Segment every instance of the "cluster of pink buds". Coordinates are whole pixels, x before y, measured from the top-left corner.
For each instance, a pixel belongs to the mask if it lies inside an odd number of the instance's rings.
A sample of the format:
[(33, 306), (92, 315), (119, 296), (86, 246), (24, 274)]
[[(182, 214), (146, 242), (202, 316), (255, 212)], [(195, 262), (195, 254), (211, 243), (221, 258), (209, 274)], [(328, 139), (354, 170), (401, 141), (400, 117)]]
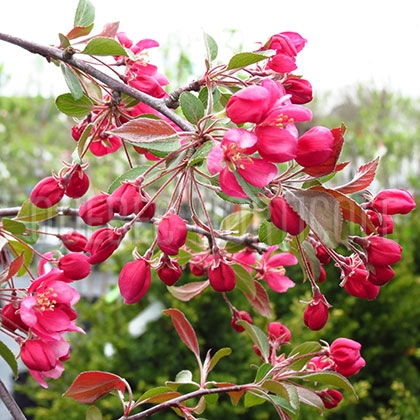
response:
[(43, 208), (48, 208), (53, 206), (56, 204), (66, 195), (71, 198), (80, 198), (86, 193), (89, 188), (89, 179), (84, 171), (88, 165), (73, 164), (61, 169), (58, 176), (54, 174), (51, 176), (43, 179), (35, 186), (30, 195), (31, 202), (38, 207)]

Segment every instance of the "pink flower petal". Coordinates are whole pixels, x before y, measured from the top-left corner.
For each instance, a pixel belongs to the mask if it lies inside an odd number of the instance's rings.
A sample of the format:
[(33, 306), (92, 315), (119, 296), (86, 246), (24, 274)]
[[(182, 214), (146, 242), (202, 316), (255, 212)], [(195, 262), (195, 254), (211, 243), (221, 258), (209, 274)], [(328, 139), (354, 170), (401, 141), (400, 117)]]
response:
[(275, 177), (278, 173), (277, 167), (273, 164), (262, 159), (256, 158), (243, 158), (240, 162), (238, 169), (239, 174), (248, 182), (252, 185), (257, 187), (262, 188), (269, 184)]
[(222, 165), (224, 155), (223, 150), (220, 145), (215, 145), (211, 150), (208, 155), (206, 161), (209, 172), (213, 175), (223, 170), (223, 163)]
[(275, 255), (271, 257), (267, 263), (267, 266), (270, 267), (274, 268), (284, 266), (288, 266), (295, 265), (299, 262), (295, 255), (285, 252), (287, 253), (280, 253)]
[(157, 47), (159, 47), (159, 43), (156, 41), (152, 39), (143, 39), (136, 44), (138, 51), (143, 51), (141, 50)]
[(278, 163), (290, 161), (296, 157), (297, 138), (286, 129), (283, 129), (276, 126), (260, 126), (256, 128), (256, 134), (258, 138), (258, 151), (261, 157), (269, 161)]
[(22, 300), (20, 308), (20, 316), (22, 321), (29, 327), (33, 327), (37, 322), (37, 318), (33, 308), (36, 304), (37, 303), (35, 297), (31, 296), (29, 296)]
[(219, 183), (220, 181), (220, 186), (223, 192), (228, 195), (233, 197), (244, 198), (248, 198), (248, 197), (243, 190), (236, 179), (235, 175), (226, 167), (220, 172)]
[(292, 281), (286, 276), (277, 273), (271, 272), (273, 273), (267, 273), (264, 277), (264, 278), (271, 289), (277, 292), (282, 293), (286, 292), (289, 288), (295, 287), (295, 283)]

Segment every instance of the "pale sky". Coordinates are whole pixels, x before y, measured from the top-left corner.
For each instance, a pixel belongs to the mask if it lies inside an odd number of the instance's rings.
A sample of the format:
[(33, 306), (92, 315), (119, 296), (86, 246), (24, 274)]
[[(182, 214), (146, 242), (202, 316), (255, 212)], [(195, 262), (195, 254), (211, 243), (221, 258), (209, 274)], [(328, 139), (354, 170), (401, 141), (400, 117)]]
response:
[[(229, 59), (230, 48), (226, 44), (228, 37), (226, 29), (236, 29), (239, 42), (243, 41), (244, 50), (252, 50), (255, 46), (254, 42), (265, 41), (273, 34), (284, 31), (297, 31), (309, 41), (298, 57), (298, 69), (295, 73), (302, 75), (312, 83), (315, 93), (331, 89), (335, 91), (362, 82), (374, 84), (377, 88), (386, 87), (410, 96), (420, 97), (420, 0), (362, 0), (342, 1), (338, 0), (260, 1), (241, 1), (211, 0), (207, 2), (195, 0), (161, 1), (126, 0), (118, 2), (114, 0), (91, 0), (96, 8), (96, 22), (94, 32), (100, 32), (104, 23), (120, 20), (120, 30), (124, 31), (135, 41), (145, 38), (152, 38), (164, 44), (176, 34), (188, 48), (187, 53), (201, 70), (204, 53), (201, 49), (202, 31), (209, 33), (218, 43), (221, 58)], [(58, 32), (66, 33), (71, 29), (78, 0), (1, 0), (0, 31), (16, 35), (45, 44), (56, 44)], [(20, 94), (28, 93), (59, 94), (67, 91), (59, 69), (52, 65), (43, 65), (29, 53), (0, 41), (0, 61), (12, 80), (4, 87), (0, 87), (0, 94)], [(152, 53), (152, 62), (159, 64), (162, 60), (158, 51)], [(42, 81), (41, 88), (37, 86), (36, 81)]]

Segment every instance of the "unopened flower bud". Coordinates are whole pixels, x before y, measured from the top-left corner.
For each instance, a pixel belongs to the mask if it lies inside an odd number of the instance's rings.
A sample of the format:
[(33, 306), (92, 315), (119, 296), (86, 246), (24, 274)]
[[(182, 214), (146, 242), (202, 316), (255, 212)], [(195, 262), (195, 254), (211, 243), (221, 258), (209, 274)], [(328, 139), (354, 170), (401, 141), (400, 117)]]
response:
[(341, 401), (343, 397), (342, 393), (336, 390), (332, 390), (328, 389), (326, 390), (320, 391), (316, 391), (316, 392), (321, 399), (325, 407), (325, 408), (330, 409), (337, 407), (337, 406)]
[(413, 210), (416, 206), (413, 196), (407, 191), (402, 189), (390, 189), (382, 191), (376, 196), (371, 204), (373, 208), (377, 211), (381, 213), (390, 215), (399, 214), (406, 214)]
[(60, 179), (50, 176), (52, 177), (47, 177), (38, 182), (38, 183), (31, 192), (30, 197), (31, 202), (36, 206), (40, 208), (48, 208), (53, 206), (61, 200), (64, 195), (65, 191)]
[(85, 236), (79, 233), (74, 231), (71, 231), (61, 235), (58, 235), (59, 239), (61, 239), (65, 247), (69, 250), (73, 252), (83, 252), (85, 249), (87, 242), (87, 240)]
[(168, 286), (173, 286), (178, 280), (182, 276), (182, 271), (177, 261), (171, 260), (165, 253), (161, 259), (158, 267), (156, 270), (160, 280)]
[(310, 82), (304, 79), (295, 76), (289, 75), (283, 84), (285, 88), (287, 94), (292, 94), (290, 99), (292, 103), (297, 104), (304, 104), (309, 102), (313, 100), (312, 87)]
[(300, 165), (304, 167), (308, 167), (320, 165), (324, 162), (331, 156), (334, 144), (334, 136), (328, 128), (320, 126), (316, 126), (308, 131), (299, 138), (297, 148), (295, 161)]
[(291, 333), (289, 329), (285, 326), (279, 322), (270, 322), (268, 325), (268, 333), (269, 339), (272, 344), (273, 345), (280, 346), (284, 344), (289, 342), (291, 338)]
[(63, 271), (64, 275), (73, 280), (80, 280), (86, 277), (90, 274), (91, 269), (90, 265), (88, 261), (89, 257), (84, 254), (80, 253), (69, 253), (59, 259), (58, 268)]
[(324, 268), (322, 267), (324, 266), (320, 266), (320, 274), (318, 279), (317, 282), (320, 283), (324, 282), (326, 278), (326, 273)]
[(23, 322), (16, 308), (12, 304), (8, 303), (2, 309), (0, 318), (2, 327), (7, 329), (12, 332), (19, 328), (25, 330), (29, 329)]
[(175, 214), (168, 213), (164, 216), (159, 224), (158, 231), (157, 239), (157, 243), (159, 247), (165, 254), (173, 256), (178, 254), (180, 248), (185, 244), (187, 236), (187, 229), (185, 221), (179, 216)]
[(24, 342), (21, 348), (21, 356), (22, 360), (27, 367), (32, 370), (39, 371), (48, 371), (54, 368), (57, 364), (57, 360), (55, 355), (46, 342), (36, 339), (28, 340)]
[(110, 228), (103, 228), (94, 232), (87, 243), (85, 251), (90, 253), (90, 257), (88, 259), (89, 264), (93, 265), (105, 261), (118, 247), (124, 236), (125, 235), (121, 231)]
[(238, 321), (245, 321), (251, 324), (253, 323), (252, 319), (248, 312), (243, 310), (241, 311), (234, 311), (233, 316), (231, 321), (231, 325), (237, 332), (241, 333), (245, 331), (245, 328), (237, 324)]
[(339, 338), (332, 343), (330, 347), (330, 357), (335, 363), (335, 370), (339, 373), (346, 377), (349, 377), (359, 372), (362, 367), (365, 366), (365, 361), (360, 354), (361, 344), (353, 340), (345, 338)]
[(112, 211), (118, 213), (122, 216), (127, 216), (133, 213), (137, 214), (144, 206), (138, 187), (134, 185), (128, 183), (124, 183), (113, 192), (108, 199), (108, 204)]
[(79, 213), (84, 222), (90, 226), (96, 226), (103, 225), (107, 223), (113, 218), (114, 214), (112, 210), (109, 206), (107, 201), (109, 196), (108, 194), (100, 194), (93, 197), (86, 201), (80, 206)]
[[(363, 268), (353, 267), (345, 277), (345, 281), (344, 288), (350, 295), (360, 298), (371, 300), (375, 299), (379, 293), (380, 288), (367, 280), (368, 274), (366, 269)], [(359, 265), (359, 267), (363, 267), (365, 266)]]
[(399, 244), (392, 240), (378, 236), (373, 236), (365, 238), (355, 237), (353, 238), (354, 242), (361, 246), (366, 250), (368, 258), (368, 263), (375, 265), (392, 265), (396, 263), (401, 260), (402, 248)]
[(295, 236), (300, 234), (305, 228), (306, 224), (300, 217), (289, 205), (284, 198), (279, 196), (274, 198), (270, 203), (271, 220), (276, 227), (290, 234)]
[(330, 261), (330, 257), (324, 245), (320, 244), (319, 245), (315, 247), (316, 252), (316, 256), (322, 265), (323, 264), (328, 264)]
[(314, 331), (318, 331), (324, 327), (328, 319), (328, 305), (323, 295), (320, 294), (315, 296), (311, 303), (308, 304), (304, 312), (303, 320), (305, 325), (310, 329)]
[(137, 259), (137, 260), (127, 263), (122, 270), (119, 277), (119, 286), (120, 292), (124, 299), (124, 304), (131, 304), (136, 303), (145, 295), (149, 288), (151, 281), (151, 275), (150, 264), (143, 259)]
[(389, 266), (372, 265), (372, 268), (369, 269), (369, 276), (367, 280), (377, 286), (381, 286), (385, 284), (391, 280), (395, 275), (395, 273), (393, 269), (388, 265)]
[(67, 185), (65, 194), (69, 197), (76, 199), (80, 198), (88, 191), (89, 187), (89, 179), (86, 173), (80, 168), (75, 170), (69, 180)]
[[(372, 222), (380, 236), (384, 236), (388, 234), (392, 234), (394, 225), (393, 221), (392, 216), (385, 214), (379, 214), (376, 212), (369, 209), (366, 213)], [(374, 233), (366, 226), (365, 230), (367, 234)]]
[(219, 256), (214, 256), (213, 260), (210, 265), (208, 269), (208, 273), (210, 284), (215, 291), (220, 292), (227, 292), (233, 290), (236, 284), (236, 277), (234, 272), (232, 268)]

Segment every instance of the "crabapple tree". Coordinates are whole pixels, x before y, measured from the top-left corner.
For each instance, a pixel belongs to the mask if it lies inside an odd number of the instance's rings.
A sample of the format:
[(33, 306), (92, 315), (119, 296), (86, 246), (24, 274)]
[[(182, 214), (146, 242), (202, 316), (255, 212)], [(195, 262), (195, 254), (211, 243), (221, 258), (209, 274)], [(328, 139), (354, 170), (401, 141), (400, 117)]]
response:
[[(75, 308), (80, 296), (71, 283), (85, 280), (93, 266), (108, 260), (124, 240), (129, 242), (128, 233), (145, 222), (157, 225), (155, 238), (142, 256), (132, 242), (133, 258), (120, 271), (118, 286), (125, 305), (135, 304), (147, 294), (152, 280), (162, 281), (170, 294), (183, 301), (198, 299), (207, 288), (231, 310), (232, 341), (237, 333), (249, 334), (250, 348), (261, 360), (252, 382), (240, 384), (211, 381), (210, 374), (220, 359), (231, 354), (228, 347), (207, 353), (199, 348), (195, 331), (182, 312), (173, 308), (165, 310), (186, 347), (195, 355), (200, 373), (196, 379), (186, 368), (161, 386), (135, 397), (127, 381), (111, 372), (93, 371), (81, 372), (64, 395), (88, 405), (87, 419), (102, 418), (94, 402), (112, 392), (122, 401), (122, 418), (140, 419), (170, 407), (180, 417), (192, 420), (204, 412), (208, 395), (227, 393), (234, 404), (270, 404), (283, 420), (298, 418), (300, 403), (315, 407), (319, 412), (336, 407), (343, 398), (341, 391), (355, 393), (348, 379), (365, 366), (360, 344), (350, 338), (339, 337), (332, 342), (307, 342), (291, 347), (292, 331), (273, 317), (267, 288), (280, 294), (295, 286), (285, 267), (300, 264), (313, 297), (306, 305), (302, 322), (311, 330), (321, 330), (327, 322), (331, 305), (322, 292), (326, 264), (336, 264), (342, 275), (334, 280), (343, 292), (367, 300), (379, 298), (380, 288), (395, 277), (391, 266), (401, 261), (402, 247), (385, 236), (393, 232), (393, 215), (408, 213), (416, 207), (411, 193), (399, 189), (385, 190), (374, 196), (368, 189), (374, 179), (379, 158), (362, 165), (349, 183), (335, 186), (330, 180), (350, 162), (339, 162), (346, 129), (344, 125), (334, 128), (316, 126), (303, 133), (298, 123), (311, 121), (312, 113), (305, 105), (312, 100), (312, 85), (297, 73), (296, 57), (308, 41), (296, 32), (280, 32), (261, 42), (256, 50), (236, 53), (227, 63), (217, 63), (218, 45), (210, 35), (204, 34), (203, 72), (189, 84), (170, 92), (167, 79), (148, 59), (148, 49), (160, 47), (154, 39), (133, 40), (114, 23), (106, 24), (100, 32), (91, 36), (95, 13), (90, 0), (79, 0), (72, 29), (52, 47), (0, 33), (0, 39), (43, 56), (61, 69), (70, 92), (57, 97), (56, 108), (76, 121), (69, 136), (73, 145), (72, 159), (40, 180), (19, 209), (0, 209), (0, 254), (3, 270), (0, 274), (1, 332), (15, 339), (21, 350), (16, 356), (1, 342), (1, 355), (17, 374), (16, 358), (20, 358), (36, 381), (47, 389), (49, 379), (58, 380), (71, 353), (71, 335), (85, 332), (78, 326)], [(89, 238), (76, 231), (55, 234), (62, 247), (42, 254), (37, 248), (36, 239), (45, 233), (37, 222), (68, 215), (76, 216), (94, 229)], [(123, 154), (127, 168), (114, 182), (95, 195), (89, 191), (89, 162), (106, 154)], [(206, 206), (206, 198), (212, 195), (231, 204), (232, 212), (219, 223)], [(15, 419), (25, 418), (3, 386), (0, 395)], [(229, 295), (244, 294), (249, 305), (243, 308), (234, 308)], [(79, 210), (59, 206), (64, 196), (80, 200)], [(16, 288), (13, 277), (28, 273), (28, 287)], [(187, 268), (198, 280), (179, 284), (182, 272)], [(256, 316), (268, 318), (266, 332), (252, 323)], [(40, 259), (36, 270), (30, 265), (33, 255)], [(193, 386), (193, 392), (182, 393), (184, 383)], [(120, 226), (112, 225), (116, 219), (126, 222)]]

